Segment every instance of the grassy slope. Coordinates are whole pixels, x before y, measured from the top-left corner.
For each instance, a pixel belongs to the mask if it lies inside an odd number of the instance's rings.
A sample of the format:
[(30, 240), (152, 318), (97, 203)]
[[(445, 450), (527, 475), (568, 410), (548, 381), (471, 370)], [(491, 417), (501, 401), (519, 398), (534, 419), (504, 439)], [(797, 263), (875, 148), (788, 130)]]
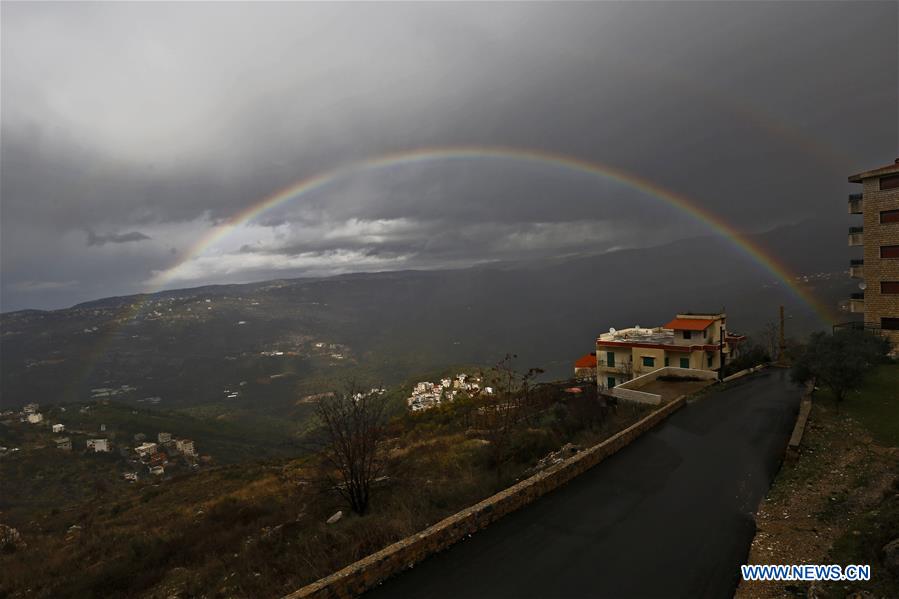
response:
[[(394, 439), (390, 477), (378, 491), (366, 517), (349, 516), (332, 526), (323, 522), (338, 509), (347, 510), (341, 500), (316, 483), (316, 469), (302, 460), (277, 460), (220, 467), (158, 483), (153, 481), (109, 489), (88, 501), (60, 510), (38, 511), (20, 528), (29, 548), (0, 558), (0, 596), (75, 597), (125, 597), (214, 596), (259, 597), (278, 596), (306, 584), (479, 500), (514, 481), (548, 450), (569, 440), (587, 445), (612, 434), (644, 415), (642, 411), (620, 410), (586, 428), (566, 430), (573, 423), (567, 403), (545, 413), (535, 428), (522, 428), (515, 437), (516, 456), (499, 477), (488, 465), (489, 453), (484, 443), (453, 423), (450, 406), (401, 419), (403, 433)], [(74, 523), (82, 528), (77, 533), (66, 532)], [(34, 574), (37, 563), (45, 574), (37, 578)]]
[(868, 377), (862, 390), (852, 395), (841, 407), (845, 413), (855, 419), (871, 432), (876, 442), (886, 446), (899, 447), (899, 365), (886, 365), (878, 368)]
[[(799, 459), (785, 463), (757, 517), (758, 531), (751, 550), (749, 563), (766, 564), (811, 563), (840, 564), (871, 564), (873, 581), (865, 583), (815, 583), (816, 596), (838, 598), (863, 589), (877, 597), (899, 597), (899, 578), (883, 567), (881, 548), (899, 535), (899, 410), (899, 363), (879, 367), (870, 374), (863, 388), (838, 406), (831, 395), (823, 390), (816, 392)], [(781, 597), (807, 594), (811, 583), (780, 583), (742, 583), (737, 592), (737, 598)]]
[[(295, 455), (299, 452), (291, 444), (293, 423), (272, 418), (254, 417), (241, 417), (241, 412), (233, 409), (229, 411), (212, 409), (205, 413), (199, 410), (197, 416), (181, 411), (138, 408), (110, 401), (108, 405), (96, 403), (84, 414), (72, 407), (63, 413), (56, 409), (47, 410), (47, 419), (65, 424), (67, 428), (96, 432), (96, 436), (112, 436), (116, 443), (130, 447), (134, 445), (133, 436), (138, 433), (146, 434), (148, 441), (155, 441), (158, 432), (170, 432), (176, 437), (194, 439), (199, 453), (211, 455), (218, 463), (230, 463), (250, 459)], [(99, 432), (100, 424), (106, 424), (106, 435)]]
[[(835, 540), (828, 556), (828, 563), (844, 564), (870, 564), (872, 569), (872, 581), (857, 586), (877, 596), (899, 597), (899, 575), (890, 572), (883, 566), (881, 548), (899, 536), (899, 471), (896, 461), (872, 459), (856, 472), (855, 484), (873, 490), (871, 482), (880, 474), (875, 469), (890, 468), (889, 476), (893, 478), (892, 484), (882, 490), (882, 498), (864, 506), (847, 506), (848, 517), (842, 532)], [(899, 448), (899, 364), (880, 366), (866, 381), (863, 389), (849, 398), (840, 409), (858, 422), (870, 433), (876, 444), (891, 448)], [(843, 597), (854, 588), (855, 584), (827, 583), (822, 586), (826, 597)]]

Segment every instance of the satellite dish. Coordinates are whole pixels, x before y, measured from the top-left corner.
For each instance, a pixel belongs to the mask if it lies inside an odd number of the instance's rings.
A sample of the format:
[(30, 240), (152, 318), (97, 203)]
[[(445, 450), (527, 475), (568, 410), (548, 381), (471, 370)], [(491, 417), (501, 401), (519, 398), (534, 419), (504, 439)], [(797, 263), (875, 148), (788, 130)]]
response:
[(610, 327), (609, 329), (609, 333), (611, 334), (615, 334), (616, 333), (616, 329), (614, 327)]
[(866, 289), (866, 283), (863, 281), (858, 284), (859, 289), (863, 291)]

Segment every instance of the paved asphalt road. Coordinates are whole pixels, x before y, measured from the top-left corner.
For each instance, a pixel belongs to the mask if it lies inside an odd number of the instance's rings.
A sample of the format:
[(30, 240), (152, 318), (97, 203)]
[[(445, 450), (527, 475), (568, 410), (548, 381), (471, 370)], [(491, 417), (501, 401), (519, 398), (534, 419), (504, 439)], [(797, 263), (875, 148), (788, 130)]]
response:
[(789, 382), (788, 371), (768, 369), (687, 405), (654, 430), (561, 489), (508, 516), (470, 538), (406, 571), (366, 594), (366, 599), (392, 598), (595, 597), (732, 597), (741, 565), (746, 558), (754, 531), (752, 515), (765, 495), (778, 468), (798, 410), (799, 390)]

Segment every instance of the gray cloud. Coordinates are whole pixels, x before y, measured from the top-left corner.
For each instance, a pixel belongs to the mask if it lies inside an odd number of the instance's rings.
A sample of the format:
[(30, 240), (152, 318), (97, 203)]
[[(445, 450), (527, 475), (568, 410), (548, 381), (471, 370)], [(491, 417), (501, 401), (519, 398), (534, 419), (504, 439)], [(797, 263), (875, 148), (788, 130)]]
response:
[(118, 244), (142, 241), (151, 239), (152, 238), (138, 231), (122, 233), (115, 233), (104, 235), (99, 235), (88, 229), (87, 234), (87, 246), (101, 246), (110, 243)]
[[(679, 3), (461, 4), (214, 4), (2, 4), (0, 154), (2, 304), (5, 309), (28, 306), (52, 307), (103, 295), (135, 292), (160, 279), (177, 285), (378, 268), (435, 267), (643, 246), (708, 232), (707, 225), (633, 185), (552, 165), (493, 159), (411, 162), (371, 171), (356, 171), (262, 214), (195, 256), (188, 250), (222, 224), (280, 189), (334, 167), (393, 152), (450, 145), (508, 146), (558, 153), (625, 170), (636, 178), (671, 190), (747, 232), (811, 217), (845, 219), (846, 174), (893, 160), (896, 151), (897, 11), (896, 3)], [(28, 287), (39, 281), (78, 281), (61, 287)], [(84, 244), (84, 230), (107, 232)]]

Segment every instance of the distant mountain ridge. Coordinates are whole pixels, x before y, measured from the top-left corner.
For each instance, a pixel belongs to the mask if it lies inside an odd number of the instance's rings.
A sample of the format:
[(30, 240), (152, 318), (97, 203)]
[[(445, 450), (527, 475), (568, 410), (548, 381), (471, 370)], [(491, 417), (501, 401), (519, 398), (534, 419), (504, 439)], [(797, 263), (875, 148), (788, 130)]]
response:
[[(623, 258), (668, 248), (675, 250), (695, 248), (697, 244), (729, 245), (718, 236), (702, 236), (644, 248), (621, 249), (583, 256), (551, 257), (523, 262), (506, 261), (464, 268), (427, 270), (415, 269), (352, 273), (323, 277), (307, 277), (275, 279), (249, 283), (215, 284), (128, 295), (111, 296), (82, 302), (60, 310), (89, 308), (99, 306), (113, 306), (136, 302), (136, 298), (157, 297), (167, 297), (186, 294), (220, 293), (226, 290), (312, 281), (338, 280), (347, 278), (400, 277), (413, 273), (444, 273), (483, 270), (527, 270), (574, 266), (579, 263), (590, 262), (612, 256)], [(805, 220), (799, 223), (777, 227), (765, 232), (747, 237), (763, 248), (779, 262), (785, 263), (797, 275), (825, 272), (835, 272), (847, 269), (849, 255), (846, 245), (842, 243), (847, 225), (840, 221)], [(3, 313), (47, 312), (58, 311), (27, 308)]]
[[(249, 284), (217, 285), (90, 301), (65, 310), (13, 312), (2, 315), (0, 401), (25, 404), (35, 394), (67, 400), (85, 397), (90, 388), (118, 383), (138, 386), (145, 395), (161, 395), (180, 405), (220, 401), (223, 388), (287, 370), (294, 381), (276, 393), (284, 406), (297, 393), (310, 393), (338, 374), (351, 373), (389, 383), (424, 370), (455, 364), (492, 363), (507, 353), (518, 353), (522, 365), (544, 367), (552, 377), (568, 376), (572, 360), (592, 348), (596, 336), (610, 327), (653, 326), (666, 322), (678, 311), (727, 310), (730, 329), (751, 334), (776, 319), (779, 304), (787, 307), (789, 334), (799, 335), (828, 326), (779, 279), (728, 241), (717, 237), (702, 237), (644, 249), (621, 250), (593, 256), (447, 270), (362, 273), (315, 279), (282, 279)], [(803, 273), (827, 273), (799, 283), (832, 306), (855, 287), (843, 272), (848, 256), (841, 226), (813, 221), (769, 231), (753, 239)], [(295, 355), (287, 365), (261, 356), (275, 348)], [(267, 398), (275, 387), (263, 388)], [(803, 251), (813, 246), (823, 251)]]

